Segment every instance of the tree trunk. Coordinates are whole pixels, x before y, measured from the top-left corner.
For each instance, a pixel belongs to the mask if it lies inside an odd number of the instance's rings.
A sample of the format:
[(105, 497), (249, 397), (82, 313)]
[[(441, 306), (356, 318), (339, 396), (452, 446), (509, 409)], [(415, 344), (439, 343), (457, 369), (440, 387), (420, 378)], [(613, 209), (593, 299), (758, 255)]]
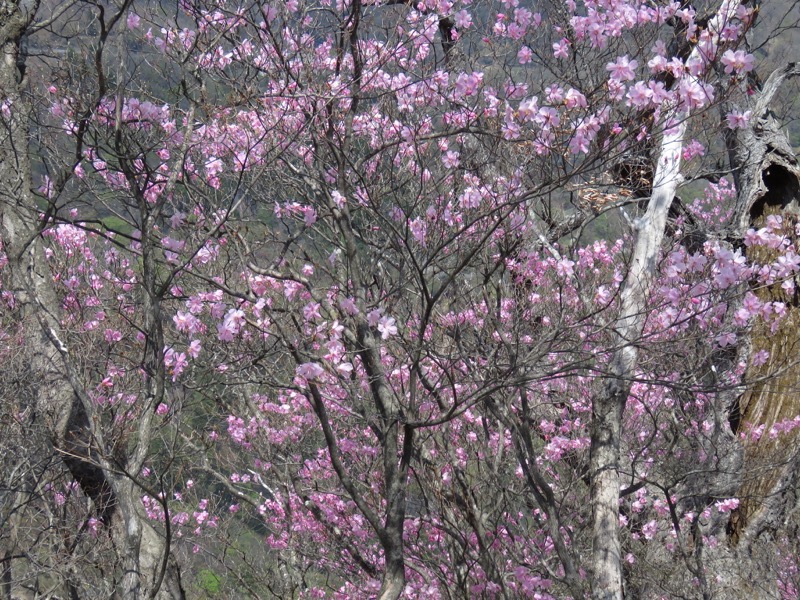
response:
[(97, 447), (103, 435), (93, 429), (91, 415), (92, 407), (75, 374), (70, 372), (68, 350), (63, 342), (59, 319), (60, 307), (40, 238), (41, 228), (40, 210), (31, 188), (31, 167), (28, 142), (31, 106), (25, 94), (24, 66), (20, 59), (20, 42), (34, 18), (39, 2), (23, 3), (0, 0), (0, 105), (4, 109), (0, 115), (0, 234), (8, 262), (11, 288), (20, 320), (25, 327), (27, 348), (30, 353), (30, 371), (38, 384), (36, 390), (36, 417), (44, 421), (55, 446), (63, 455), (65, 464), (78, 484), (94, 502), (96, 510), (114, 536), (125, 573), (119, 595), (126, 600), (143, 598), (184, 598), (179, 572), (164, 540), (143, 518), (138, 509), (138, 490), (128, 477), (110, 475), (111, 470)]
[[(689, 111), (679, 111), (673, 116), (678, 124), (665, 128), (657, 160), (652, 191), (646, 212), (635, 224), (636, 236), (631, 264), (621, 291), (621, 310), (615, 325), (616, 348), (610, 366), (610, 376), (600, 393), (593, 398), (590, 438), (590, 465), (592, 516), (592, 592), (595, 600), (621, 600), (623, 596), (623, 581), (619, 532), (619, 484), (620, 436), (626, 401), (637, 366), (638, 356), (637, 343), (644, 329), (651, 286), (661, 245), (665, 235), (668, 212), (682, 179), (680, 172), (681, 154)], [(733, 18), (738, 4), (723, 2), (719, 11), (708, 23), (708, 30), (715, 39), (723, 26)], [(696, 47), (689, 59), (698, 58), (699, 53)]]
[(621, 600), (623, 596), (620, 541), (619, 536), (619, 477), (620, 439), (622, 420), (631, 382), (635, 374), (638, 356), (637, 341), (643, 330), (646, 314), (646, 306), (660, 248), (665, 234), (668, 211), (680, 181), (679, 170), (685, 119), (681, 119), (683, 123), (664, 135), (651, 198), (646, 212), (637, 225), (637, 236), (631, 265), (621, 293), (622, 307), (615, 328), (617, 348), (611, 363), (611, 375), (600, 394), (594, 397), (590, 438), (590, 457), (593, 551), (592, 557), (593, 597), (597, 600)]
[[(796, 228), (800, 221), (800, 167), (788, 139), (768, 109), (782, 83), (788, 78), (800, 75), (800, 65), (790, 64), (773, 72), (751, 102), (751, 126), (731, 135), (728, 144), (738, 192), (733, 236), (741, 240), (748, 229), (762, 227), (768, 215), (779, 215), (783, 219), (787, 237), (797, 244)], [(797, 488), (800, 477), (800, 446), (796, 431), (781, 435), (773, 441), (767, 434), (757, 441), (746, 439), (744, 470), (746, 477), (738, 494), (741, 499), (740, 509), (732, 515), (730, 528), (737, 555), (743, 558), (753, 555), (753, 547), (763, 533), (778, 530), (797, 504)], [(766, 326), (756, 326), (751, 333), (748, 347), (751, 351), (766, 350), (770, 352), (769, 362), (759, 367), (751, 366), (745, 374), (745, 381), (756, 380), (735, 403), (734, 411), (738, 418), (737, 429), (742, 432), (762, 425), (767, 432), (775, 423), (791, 419), (800, 414), (800, 402), (797, 395), (798, 371), (794, 363), (800, 337), (797, 330), (800, 314), (796, 291), (790, 298), (778, 283), (755, 290), (763, 301), (784, 301), (787, 306), (787, 315), (775, 332)], [(751, 260), (770, 262), (769, 249), (750, 249), (747, 254)]]
[(398, 557), (387, 557), (386, 562), (386, 567), (381, 587), (378, 596), (378, 600), (396, 600), (401, 597), (403, 591), (405, 586), (405, 581), (404, 562), (401, 554), (398, 561)]

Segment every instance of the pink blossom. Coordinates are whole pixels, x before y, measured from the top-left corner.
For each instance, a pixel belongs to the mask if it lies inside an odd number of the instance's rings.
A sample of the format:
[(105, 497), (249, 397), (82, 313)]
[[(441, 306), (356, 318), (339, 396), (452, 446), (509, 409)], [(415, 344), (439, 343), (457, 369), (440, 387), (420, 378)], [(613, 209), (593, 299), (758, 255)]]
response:
[(222, 161), (219, 158), (211, 156), (207, 161), (205, 165), (205, 169), (206, 173), (209, 178), (213, 177), (217, 175), (223, 171), (224, 165)]
[(594, 301), (598, 304), (602, 305), (607, 304), (612, 297), (611, 291), (605, 286), (600, 286), (597, 290), (595, 296)]
[(425, 220), (420, 217), (418, 217), (413, 220), (409, 222), (409, 230), (414, 238), (420, 245), (425, 246), (425, 239), (426, 235), (427, 227)]
[(297, 375), (310, 381), (319, 378), (324, 373), (324, 369), (318, 364), (314, 362), (300, 364), (296, 369), (296, 373)]
[(658, 524), (656, 520), (651, 520), (642, 527), (642, 534), (646, 540), (652, 540), (655, 536), (658, 531)]
[(665, 71), (667, 68), (668, 60), (663, 56), (659, 55), (654, 57), (648, 61), (647, 65), (651, 72), (652, 73), (659, 73)]
[(359, 310), (355, 302), (352, 298), (343, 298), (339, 300), (339, 304), (343, 311), (349, 315), (353, 316), (358, 314)]
[(196, 332), (201, 330), (201, 322), (190, 312), (177, 311), (176, 315), (172, 318), (177, 330), (183, 332)]
[(122, 333), (116, 330), (112, 329), (106, 329), (104, 334), (107, 343), (111, 344), (112, 343), (119, 342), (122, 338)]
[(681, 100), (685, 103), (687, 110), (693, 110), (701, 108), (712, 102), (714, 98), (713, 89), (710, 85), (701, 83), (695, 80), (687, 79), (682, 79), (679, 88), (679, 93)]
[(202, 348), (202, 345), (200, 341), (195, 339), (196, 340), (192, 340), (187, 349), (187, 353), (190, 357), (194, 358), (198, 357)]
[(185, 222), (187, 215), (177, 210), (170, 218), (170, 228), (175, 229), (180, 228)]
[(348, 362), (342, 362), (336, 366), (337, 371), (338, 371), (343, 375), (349, 375), (353, 371), (353, 367), (352, 363)]
[(573, 275), (575, 262), (567, 259), (560, 259), (556, 264), (556, 271), (560, 277), (570, 277)]
[(383, 308), (376, 308), (368, 313), (367, 317), (368, 323), (371, 327), (376, 327), (381, 318), (383, 312)]
[(752, 115), (752, 111), (745, 111), (744, 113), (734, 110), (726, 115), (727, 125), (730, 129), (735, 129), (739, 128), (743, 129), (747, 127)]
[(545, 92), (547, 101), (553, 104), (557, 104), (561, 103), (564, 99), (564, 91), (561, 87), (556, 84), (551, 85), (546, 87)]
[(735, 344), (737, 337), (734, 333), (729, 332), (718, 335), (716, 340), (718, 345), (723, 348)]
[(479, 72), (474, 72), (470, 74), (462, 73), (456, 78), (454, 91), (456, 99), (460, 99), (465, 97), (469, 97), (477, 94), (479, 88), (483, 81), (483, 73)]
[(442, 161), (445, 167), (451, 169), (457, 168), (459, 164), (459, 153), (454, 151), (447, 151), (442, 157)]
[(12, 100), (8, 99), (4, 99), (0, 104), (0, 114), (4, 119), (9, 120), (11, 119), (11, 110)]
[(480, 191), (470, 186), (465, 189), (459, 197), (460, 206), (464, 209), (473, 209), (480, 206), (482, 198)]
[(659, 106), (666, 100), (670, 98), (670, 93), (667, 91), (663, 82), (650, 80), (648, 83), (648, 87), (651, 92), (651, 99), (652, 103)]
[(648, 86), (642, 81), (640, 81), (629, 88), (627, 95), (628, 100), (627, 105), (639, 108), (644, 108), (649, 105), (652, 96), (652, 92)]
[(715, 508), (721, 513), (727, 513), (738, 508), (740, 502), (738, 498), (729, 498), (724, 500), (719, 501), (714, 504)]
[(521, 134), (521, 129), (519, 125), (515, 120), (512, 111), (508, 110), (507, 109), (501, 130), (503, 134), (503, 138), (507, 140), (513, 140), (519, 138)]
[(172, 380), (176, 381), (178, 377), (185, 369), (188, 365), (188, 360), (185, 353), (179, 353), (169, 347), (165, 352), (164, 357), (164, 363), (172, 375)]
[(538, 113), (538, 97), (532, 97), (521, 102), (518, 109), (518, 114), (519, 118), (527, 121), (533, 119)]
[(786, 304), (782, 302), (772, 302), (772, 310), (778, 319), (785, 317), (787, 313)]
[(703, 145), (698, 141), (693, 139), (683, 150), (683, 156), (684, 160), (688, 161), (698, 156), (702, 157), (705, 153), (705, 149)]
[(538, 112), (534, 120), (544, 128), (557, 127), (560, 125), (560, 117), (558, 112), (555, 108), (549, 107), (541, 107)]
[(610, 74), (610, 78), (617, 81), (629, 81), (635, 79), (635, 70), (638, 65), (638, 61), (629, 59), (627, 55), (617, 58), (616, 61), (608, 63), (606, 69)]
[(455, 13), (454, 18), (454, 23), (458, 29), (465, 29), (469, 28), (472, 24), (472, 18), (470, 13), (467, 10), (463, 9)]
[(340, 209), (344, 208), (346, 204), (346, 198), (338, 191), (335, 190), (331, 192), (331, 197), (333, 200), (335, 205)]
[(721, 62), (725, 67), (725, 73), (730, 74), (735, 73), (740, 74), (744, 74), (753, 70), (755, 62), (754, 56), (742, 50), (734, 51), (729, 49), (725, 52), (721, 58)]
[(100, 530), (103, 524), (101, 520), (94, 517), (90, 517), (87, 522), (87, 527), (92, 538), (97, 538)]
[(398, 332), (395, 319), (392, 317), (383, 316), (379, 321), (377, 327), (378, 331), (381, 333), (381, 337), (385, 340), (394, 335)]
[(573, 88), (570, 88), (564, 97), (564, 103), (566, 107), (571, 109), (577, 107), (584, 108), (588, 108), (588, 103), (585, 96), (579, 91)]
[(312, 226), (316, 222), (317, 218), (317, 213), (313, 206), (308, 206), (303, 208), (304, 218), (304, 222), (307, 227)]
[(662, 40), (657, 40), (651, 48), (651, 52), (656, 55), (661, 56), (665, 56), (667, 52), (667, 48), (666, 43)]
[(245, 322), (245, 316), (243, 310), (231, 309), (225, 316), (223, 323), (219, 324), (217, 327), (220, 340), (228, 342), (232, 341), (240, 331)]
[(320, 314), (321, 304), (314, 302), (310, 302), (304, 307), (303, 312), (304, 318), (307, 322), (311, 322), (321, 320), (321, 312)]
[(141, 18), (136, 14), (132, 12), (128, 14), (126, 22), (128, 28), (131, 30), (137, 29), (139, 27)]
[(552, 47), (554, 51), (554, 57), (560, 59), (564, 59), (568, 58), (569, 54), (569, 49), (570, 43), (567, 38), (563, 38), (557, 42), (553, 43)]
[(590, 142), (583, 129), (579, 127), (575, 135), (570, 139), (569, 148), (570, 152), (574, 154), (587, 153), (590, 147)]

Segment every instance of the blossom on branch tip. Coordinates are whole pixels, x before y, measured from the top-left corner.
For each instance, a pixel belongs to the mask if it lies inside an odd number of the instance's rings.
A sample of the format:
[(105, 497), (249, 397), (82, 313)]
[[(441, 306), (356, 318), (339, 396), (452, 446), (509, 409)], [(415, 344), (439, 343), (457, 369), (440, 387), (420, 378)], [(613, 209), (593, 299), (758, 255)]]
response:
[(626, 55), (616, 58), (616, 61), (608, 63), (606, 66), (606, 70), (610, 72), (610, 79), (618, 81), (629, 81), (635, 79), (635, 70), (638, 65), (638, 61), (629, 59), (630, 58)]
[(379, 321), (377, 325), (377, 329), (381, 334), (381, 338), (385, 340), (394, 335), (398, 332), (395, 319), (392, 317), (382, 317)]
[(371, 327), (376, 327), (380, 320), (384, 309), (376, 308), (368, 313), (367, 317), (368, 323)]
[(722, 500), (715, 503), (714, 505), (720, 513), (727, 513), (732, 511), (738, 508), (740, 502), (738, 498), (731, 498)]
[(563, 38), (557, 42), (553, 43), (552, 47), (554, 51), (554, 58), (564, 59), (568, 58), (569, 54), (569, 39)]
[(338, 302), (343, 311), (349, 315), (354, 316), (360, 312), (355, 302), (352, 298), (343, 298)]
[(465, 29), (469, 28), (472, 24), (472, 18), (470, 14), (467, 10), (463, 9), (455, 13), (454, 18), (454, 22), (457, 28), (461, 29)]
[(733, 51), (729, 49), (723, 55), (720, 60), (725, 67), (725, 73), (730, 74), (744, 74), (753, 70), (755, 65), (755, 57), (751, 54), (749, 54), (742, 50)]
[(300, 364), (296, 369), (296, 374), (299, 376), (304, 378), (309, 381), (317, 379), (324, 373), (324, 370), (318, 363), (312, 362)]
[(703, 145), (698, 141), (693, 139), (690, 143), (685, 146), (682, 153), (684, 160), (689, 161), (698, 156), (702, 157), (705, 153), (705, 149)]
[(338, 208), (341, 209), (346, 205), (346, 198), (338, 191), (335, 190), (331, 192), (331, 197)]
[(742, 112), (734, 110), (726, 115), (727, 126), (731, 129), (743, 129), (747, 127), (752, 116), (752, 112), (748, 111)]
[(517, 57), (519, 64), (523, 65), (532, 62), (533, 54), (530, 48), (524, 45), (518, 52)]

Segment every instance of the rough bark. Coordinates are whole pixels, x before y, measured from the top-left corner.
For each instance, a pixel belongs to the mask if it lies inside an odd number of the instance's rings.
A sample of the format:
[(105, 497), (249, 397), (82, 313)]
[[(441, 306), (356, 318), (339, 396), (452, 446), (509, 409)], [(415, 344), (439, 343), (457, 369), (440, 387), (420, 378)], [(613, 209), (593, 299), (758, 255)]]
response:
[(788, 78), (800, 75), (800, 65), (792, 63), (772, 73), (752, 101), (751, 127), (737, 130), (728, 145), (738, 195), (734, 211), (735, 217), (733, 236), (739, 239), (750, 228), (755, 217), (764, 212), (763, 207), (768, 204), (787, 207), (792, 203), (800, 202), (800, 170), (790, 143), (770, 111), (770, 105), (783, 82)]
[[(791, 230), (786, 233), (793, 238), (800, 211), (800, 167), (788, 140), (769, 110), (769, 106), (781, 85), (787, 78), (800, 75), (800, 67), (794, 63), (772, 73), (752, 102), (752, 126), (737, 132), (729, 142), (729, 150), (738, 190), (734, 239), (741, 239), (748, 228), (762, 226), (767, 215), (780, 215)], [(739, 492), (743, 499), (739, 511), (734, 514), (730, 528), (741, 556), (750, 555), (753, 545), (763, 533), (777, 531), (797, 504), (797, 485), (800, 478), (800, 450), (796, 434), (785, 434), (774, 441), (765, 436), (758, 442), (745, 442), (745, 472), (769, 465), (768, 470), (746, 480)], [(745, 380), (764, 380), (749, 387), (735, 404), (738, 429), (763, 426), (768, 430), (774, 423), (795, 417), (800, 411), (797, 398), (798, 375), (796, 366), (797, 324), (800, 314), (796, 294), (789, 298), (778, 284), (756, 290), (763, 300), (785, 301), (788, 307), (787, 316), (777, 331), (757, 327), (750, 335), (753, 350), (766, 349), (770, 352), (770, 361), (761, 368), (751, 367), (745, 375)]]

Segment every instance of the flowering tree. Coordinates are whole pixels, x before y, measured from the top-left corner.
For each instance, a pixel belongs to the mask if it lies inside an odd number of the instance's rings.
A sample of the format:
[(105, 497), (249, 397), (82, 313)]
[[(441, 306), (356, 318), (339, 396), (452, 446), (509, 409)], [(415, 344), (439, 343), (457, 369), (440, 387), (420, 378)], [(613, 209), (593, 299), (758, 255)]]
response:
[[(791, 596), (796, 567), (782, 534), (796, 486), (795, 403), (770, 412), (768, 387), (791, 365), (758, 340), (790, 326), (793, 290), (797, 259), (791, 211), (800, 189), (795, 156), (766, 112), (778, 86), (797, 70), (780, 68), (756, 90), (747, 39), (759, 10), (732, 0), (697, 4), (610, 2), (480, 5), (463, 2), (291, 2), (145, 4), (74, 4), (47, 15), (35, 4), (3, 2), (0, 189), (3, 251), (4, 359), (27, 362), (37, 381), (25, 390), (8, 430), (46, 432), (64, 464), (44, 459), (27, 480), (12, 460), (2, 475), (16, 494), (3, 543), (8, 596), (56, 552), (32, 553), (38, 537), (18, 535), (20, 515), (59, 512), (79, 527), (58, 550), (71, 558), (70, 568), (54, 569), (55, 585), (82, 594), (102, 580), (121, 597), (184, 597), (187, 565), (207, 564), (225, 575), (232, 595), (300, 597), (596, 597), (733, 594), (745, 579)], [(34, 64), (24, 50), (90, 5), (95, 34), (74, 38), (91, 63)], [(676, 196), (686, 177), (709, 182), (701, 198), (689, 204)], [(787, 446), (777, 454), (752, 439), (768, 425)], [(768, 570), (757, 566), (759, 551), (783, 552), (787, 559)], [(780, 474), (747, 482), (743, 474), (778, 465)], [(700, 158), (724, 147), (729, 155), (713, 169)], [(97, 558), (97, 539), (114, 551), (109, 564)]]

